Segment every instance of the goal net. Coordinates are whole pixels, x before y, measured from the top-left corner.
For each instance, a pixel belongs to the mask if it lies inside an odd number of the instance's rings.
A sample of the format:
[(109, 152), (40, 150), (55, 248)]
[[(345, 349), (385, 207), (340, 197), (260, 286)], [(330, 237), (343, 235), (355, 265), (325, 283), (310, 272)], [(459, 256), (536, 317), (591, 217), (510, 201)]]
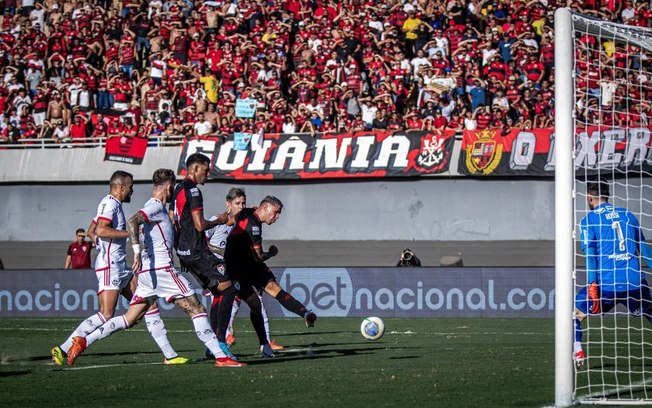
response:
[[(561, 9), (555, 14), (555, 84), (556, 214), (556, 402), (558, 406), (567, 406), (573, 403), (615, 405), (652, 405), (652, 323), (640, 309), (632, 311), (622, 304), (609, 311), (589, 316), (583, 320), (581, 345), (586, 357), (582, 366), (574, 364), (573, 357), (577, 350), (574, 346), (575, 295), (587, 286), (587, 258), (581, 248), (579, 224), (591, 210), (587, 202), (587, 184), (595, 182), (606, 182), (611, 192), (609, 202), (618, 207), (625, 207), (636, 216), (646, 237), (652, 237), (652, 154), (649, 117), (652, 94), (652, 31), (643, 28), (607, 22)], [(621, 246), (634, 238), (614, 229), (608, 240), (622, 240)], [(623, 304), (636, 299), (615, 299)], [(602, 274), (616, 271), (600, 270)], [(646, 280), (652, 283), (652, 275)]]

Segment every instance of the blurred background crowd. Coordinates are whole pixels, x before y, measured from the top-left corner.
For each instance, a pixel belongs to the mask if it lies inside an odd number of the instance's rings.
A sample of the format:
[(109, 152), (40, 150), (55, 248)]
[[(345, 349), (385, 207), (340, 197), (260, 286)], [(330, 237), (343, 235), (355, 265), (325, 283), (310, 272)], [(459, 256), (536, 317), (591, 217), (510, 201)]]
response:
[[(3, 0), (0, 44), (0, 142), (29, 144), (34, 139), (48, 139), (56, 143), (101, 139), (114, 136), (142, 137), (183, 135), (188, 138), (260, 131), (279, 133), (431, 129), (540, 128), (551, 127), (554, 113), (554, 36), (552, 19), (555, 8), (563, 6), (603, 19), (639, 26), (651, 26), (649, 1), (594, 0), (561, 2), (557, 0), (411, 0), (293, 0), (175, 1), (109, 0)], [(577, 110), (591, 122), (591, 106), (609, 107), (621, 103), (631, 91), (651, 96), (639, 72), (647, 57), (645, 52), (585, 41), (593, 57), (606, 59), (621, 70), (622, 82), (605, 87), (599, 67), (579, 66), (581, 80), (590, 81), (591, 94)], [(236, 116), (237, 99), (254, 99), (257, 105), (253, 119)], [(646, 123), (650, 105), (642, 102), (631, 108), (638, 116), (620, 118), (627, 124)]]

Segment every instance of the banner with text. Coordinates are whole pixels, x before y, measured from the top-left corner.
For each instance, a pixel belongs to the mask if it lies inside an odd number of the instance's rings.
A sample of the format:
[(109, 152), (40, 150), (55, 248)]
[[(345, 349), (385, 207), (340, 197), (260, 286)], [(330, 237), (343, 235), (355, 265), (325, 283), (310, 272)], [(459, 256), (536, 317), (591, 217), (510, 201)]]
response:
[[(552, 318), (554, 314), (554, 268), (393, 268), (272, 268), (280, 285), (297, 299), (322, 317), (335, 316), (428, 317), (539, 317)], [(0, 316), (29, 317), (85, 317), (98, 309), (97, 280), (92, 270), (0, 270)], [(265, 296), (265, 307), (270, 317), (297, 317), (272, 298)], [(183, 316), (173, 305), (159, 301), (164, 315)], [(128, 302), (121, 298), (116, 314), (122, 314), (128, 307)], [(208, 306), (211, 300), (201, 295), (197, 288), (199, 298)], [(241, 311), (240, 316), (248, 317), (248, 313)]]
[[(241, 180), (250, 179), (309, 179), (334, 178), (412, 176), (443, 173), (449, 170), (452, 155), (455, 132), (434, 132), (415, 131), (405, 133), (367, 132), (325, 134), (316, 134), (314, 137), (308, 134), (265, 134), (260, 147), (243, 150), (236, 148), (233, 135), (223, 143), (215, 144), (211, 152), (208, 148), (202, 151), (211, 158), (211, 174), (212, 178)], [(182, 151), (182, 158), (195, 152), (189, 143)]]
[[(484, 129), (486, 130), (464, 131), (458, 163), (458, 170), (460, 174), (479, 176), (554, 176), (555, 164), (554, 146), (555, 145), (554, 129), (533, 129), (529, 130), (513, 129), (505, 131), (498, 129)], [(598, 168), (604, 171), (620, 170), (620, 172), (652, 170), (652, 153), (649, 127), (632, 128), (590, 127), (576, 131), (575, 167), (589, 174), (597, 173)]]

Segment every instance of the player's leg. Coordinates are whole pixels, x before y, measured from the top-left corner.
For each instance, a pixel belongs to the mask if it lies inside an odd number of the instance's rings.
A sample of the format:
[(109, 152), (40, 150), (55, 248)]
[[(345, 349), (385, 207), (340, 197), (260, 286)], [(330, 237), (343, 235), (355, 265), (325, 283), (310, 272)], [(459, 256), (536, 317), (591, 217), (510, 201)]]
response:
[(575, 303), (576, 308), (575, 309), (574, 330), (575, 336), (573, 358), (577, 365), (582, 365), (585, 359), (585, 355), (582, 346), (582, 329), (581, 322), (584, 320), (591, 309), (591, 304), (592, 300), (588, 297), (588, 292), (587, 287), (583, 288), (577, 293)]
[(96, 330), (84, 337), (81, 336), (73, 338), (73, 344), (69, 351), (67, 360), (69, 365), (73, 365), (78, 356), (83, 352), (92, 344), (97, 341), (105, 338), (121, 330), (131, 327), (140, 321), (150, 305), (156, 299), (141, 299), (138, 303), (132, 304), (124, 315), (113, 317)]
[(229, 366), (230, 367), (239, 367), (246, 366), (246, 364), (233, 359), (227, 356), (222, 350), (215, 334), (211, 327), (205, 309), (194, 294), (191, 296), (180, 298), (173, 300), (174, 304), (189, 315), (191, 317), (195, 331), (198, 337), (216, 358), (216, 366), (221, 367)]
[(261, 310), (261, 314), (263, 318), (264, 325), (266, 336), (272, 350), (277, 351), (285, 349), (285, 347), (277, 343), (271, 338), (269, 320), (268, 315), (265, 308), (262, 296), (264, 292), (261, 290), (257, 290), (256, 293), (260, 301)]
[(268, 281), (264, 288), (265, 292), (276, 299), (284, 308), (304, 318), (307, 327), (313, 327), (314, 323), (317, 318), (316, 314), (313, 312), (308, 310), (302, 303), (297, 300), (290, 294), (282, 289), (275, 279), (272, 273), (268, 270), (268, 274), (271, 275), (272, 279)]
[[(83, 321), (79, 325), (70, 335), (65, 342), (57, 348), (65, 354), (67, 354), (72, 346), (73, 337), (83, 337), (88, 335), (104, 324), (109, 319), (113, 317), (119, 294), (117, 289), (112, 290), (104, 290), (98, 294), (100, 308), (99, 312), (88, 317)], [(57, 347), (52, 350), (53, 360), (54, 360)], [(59, 363), (55, 360), (55, 364), (62, 365)]]
[(240, 293), (242, 297), (250, 308), (250, 318), (255, 331), (259, 340), (260, 350), (263, 357), (274, 357), (274, 354), (269, 343), (267, 333), (265, 329), (264, 319), (261, 312), (261, 308), (262, 304), (259, 297), (254, 288), (250, 285), (243, 283)]
[(226, 334), (226, 342), (229, 347), (235, 344), (236, 340), (234, 336), (234, 330), (233, 326), (234, 320), (240, 308), (241, 302), (241, 298), (238, 296), (236, 296), (232, 308), (231, 315), (227, 329)]
[[(165, 357), (164, 364), (184, 364), (189, 360), (179, 356), (172, 346), (167, 336), (167, 330), (160, 314), (156, 300), (157, 293), (154, 289), (155, 285), (152, 279), (152, 273), (139, 273), (136, 279), (132, 280), (130, 284), (123, 289), (122, 295), (133, 304), (140, 303), (140, 299), (154, 298), (152, 302), (147, 303), (148, 308), (144, 316), (147, 329), (153, 339)], [(157, 277), (157, 286), (160, 280), (165, 276)]]

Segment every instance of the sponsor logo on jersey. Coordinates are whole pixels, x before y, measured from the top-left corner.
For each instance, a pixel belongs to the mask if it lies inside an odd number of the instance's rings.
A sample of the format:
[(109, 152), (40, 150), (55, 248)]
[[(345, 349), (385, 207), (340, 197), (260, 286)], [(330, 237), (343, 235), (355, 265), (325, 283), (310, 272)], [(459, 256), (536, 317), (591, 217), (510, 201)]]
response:
[(260, 235), (260, 228), (257, 226), (252, 226), (252, 234), (256, 235)]
[(198, 188), (195, 187), (190, 189), (191, 196), (196, 197), (197, 195), (198, 197), (200, 193)]
[(191, 253), (190, 249), (186, 250), (177, 250), (177, 254), (181, 256), (190, 256), (191, 254)]

